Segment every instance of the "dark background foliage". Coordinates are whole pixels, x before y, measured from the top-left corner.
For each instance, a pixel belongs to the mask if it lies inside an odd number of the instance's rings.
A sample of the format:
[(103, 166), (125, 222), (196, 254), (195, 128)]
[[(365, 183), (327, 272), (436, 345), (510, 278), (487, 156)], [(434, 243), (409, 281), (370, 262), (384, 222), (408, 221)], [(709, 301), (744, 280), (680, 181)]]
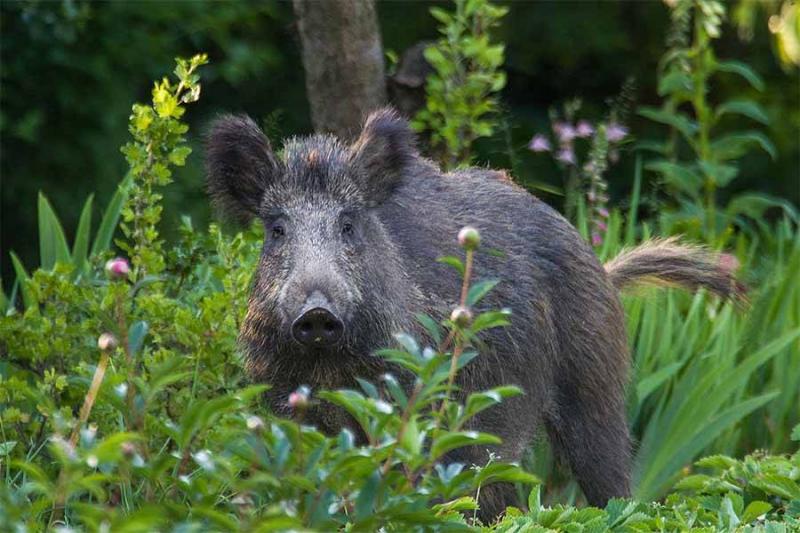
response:
[[(0, 5), (2, 44), (2, 73), (0, 99), (2, 205), (0, 235), (3, 279), (7, 284), (10, 273), (8, 250), (16, 250), (26, 265), (37, 265), (35, 198), (39, 189), (49, 196), (71, 239), (84, 198), (96, 190), (98, 205), (104, 205), (127, 168), (118, 147), (126, 141), (130, 102), (149, 99), (150, 81), (170, 72), (175, 56), (208, 51), (211, 63), (204, 72), (204, 95), (189, 117), (195, 154), (175, 175), (176, 184), (167, 190), (164, 228), (176, 228), (179, 216), (187, 212), (203, 224), (210, 216), (202, 185), (200, 131), (220, 111), (246, 112), (260, 121), (273, 139), (310, 132), (311, 126), (291, 3), (285, 2), (126, 2), (94, 3), (68, 0), (53, 2), (4, 2)], [(537, 158), (524, 149), (533, 132), (547, 129), (549, 108), (577, 96), (583, 99), (582, 117), (600, 119), (627, 79), (635, 80), (634, 104), (657, 105), (655, 70), (664, 49), (670, 14), (665, 4), (654, 2), (558, 2), (512, 3), (496, 39), (506, 43), (508, 83), (502, 94), (503, 111), (500, 132), (478, 144), (477, 162), (511, 169), (520, 183), (561, 183), (557, 170), (549, 158)], [(728, 192), (752, 188), (800, 202), (800, 148), (800, 86), (796, 72), (787, 76), (776, 60), (764, 19), (757, 23), (752, 41), (742, 41), (728, 24), (716, 48), (720, 59), (745, 59), (765, 80), (767, 91), (749, 95), (763, 106), (771, 120), (767, 133), (779, 151), (774, 162), (765, 153), (753, 152), (742, 161), (742, 176)], [(436, 22), (428, 15), (429, 2), (386, 2), (377, 4), (384, 48), (399, 53), (420, 40), (436, 38)], [(626, 153), (610, 175), (613, 199), (627, 196), (631, 185), (633, 157)], [(742, 82), (732, 77), (712, 87), (710, 99), (720, 101), (730, 94), (741, 94)], [(643, 137), (656, 126), (629, 114), (633, 133)], [(560, 197), (542, 193), (549, 202), (560, 205)]]

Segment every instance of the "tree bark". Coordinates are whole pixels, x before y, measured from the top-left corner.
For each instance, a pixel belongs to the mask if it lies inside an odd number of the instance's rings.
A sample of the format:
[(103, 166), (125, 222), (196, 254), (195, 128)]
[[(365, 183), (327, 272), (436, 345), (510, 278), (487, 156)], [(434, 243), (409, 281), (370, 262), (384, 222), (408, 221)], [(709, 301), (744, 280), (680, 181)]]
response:
[(383, 52), (375, 7), (372, 0), (294, 0), (293, 4), (298, 23), (306, 81), (307, 94), (310, 104), (312, 121), (316, 132), (332, 132), (343, 139), (349, 139), (356, 135), (364, 118), (370, 111), (385, 104), (386, 94)]

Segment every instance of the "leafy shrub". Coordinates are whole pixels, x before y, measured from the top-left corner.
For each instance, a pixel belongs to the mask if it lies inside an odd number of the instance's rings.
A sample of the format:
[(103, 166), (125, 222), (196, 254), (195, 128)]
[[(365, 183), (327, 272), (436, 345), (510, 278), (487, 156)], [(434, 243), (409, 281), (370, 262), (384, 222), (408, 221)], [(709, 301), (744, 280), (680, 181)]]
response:
[(712, 43), (719, 38), (726, 5), (717, 0), (679, 0), (673, 3), (673, 21), (672, 46), (661, 60), (658, 88), (659, 95), (665, 98), (662, 108), (642, 107), (639, 114), (669, 127), (669, 138), (663, 142), (644, 142), (641, 146), (662, 156), (647, 163), (646, 168), (656, 173), (677, 201), (678, 207), (667, 215), (664, 222), (679, 231), (700, 235), (713, 242), (719, 238), (722, 245), (730, 236), (730, 226), (735, 223), (742, 225), (742, 218), (759, 219), (769, 207), (782, 207), (796, 220), (798, 215), (788, 202), (761, 193), (743, 193), (735, 196), (726, 206), (719, 208), (717, 204), (717, 191), (729, 186), (740, 172), (736, 161), (754, 148), (759, 148), (775, 159), (776, 147), (761, 130), (727, 131), (725, 120), (729, 114), (743, 116), (758, 124), (767, 125), (770, 120), (762, 108), (751, 98), (736, 98), (715, 105), (710, 99), (712, 77), (732, 73), (747, 82), (753, 91), (764, 91), (764, 83), (760, 76), (742, 61), (716, 59)]
[(472, 145), (477, 138), (491, 136), (495, 126), (489, 115), (497, 109), (497, 100), (494, 95), (504, 87), (507, 77), (500, 69), (504, 59), (504, 45), (490, 43), (490, 31), (507, 12), (507, 8), (495, 6), (487, 0), (455, 0), (455, 12), (448, 12), (438, 7), (431, 8), (431, 15), (442, 24), (439, 31), (443, 35), (435, 44), (425, 50), (425, 57), (435, 71), (428, 77), (426, 85), (426, 107), (419, 112), (412, 124), (417, 130), (430, 132), (433, 151), (439, 154), (441, 162), (449, 168), (470, 162)]

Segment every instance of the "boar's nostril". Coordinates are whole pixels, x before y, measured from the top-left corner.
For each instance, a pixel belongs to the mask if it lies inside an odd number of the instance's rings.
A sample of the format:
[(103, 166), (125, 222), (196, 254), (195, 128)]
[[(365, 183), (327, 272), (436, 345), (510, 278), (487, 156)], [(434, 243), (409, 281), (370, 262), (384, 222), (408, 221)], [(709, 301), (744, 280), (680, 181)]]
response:
[(300, 317), (296, 319), (292, 326), (292, 335), (299, 342), (304, 345), (321, 347), (335, 344), (342, 336), (344, 329), (343, 323), (331, 312), (325, 308), (317, 307), (304, 312)]

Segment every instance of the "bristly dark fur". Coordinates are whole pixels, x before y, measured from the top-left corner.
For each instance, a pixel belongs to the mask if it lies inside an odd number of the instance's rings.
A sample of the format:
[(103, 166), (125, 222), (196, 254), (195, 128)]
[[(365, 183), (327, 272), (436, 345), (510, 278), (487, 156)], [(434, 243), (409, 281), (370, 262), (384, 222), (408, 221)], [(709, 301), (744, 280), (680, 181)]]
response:
[(704, 288), (724, 299), (730, 299), (740, 304), (746, 301), (746, 287), (736, 279), (735, 271), (738, 267), (735, 257), (725, 254), (716, 254), (701, 246), (680, 244), (675, 237), (666, 239), (653, 239), (634, 248), (623, 252), (604, 266), (613, 285), (619, 290), (638, 284), (648, 284), (677, 286), (693, 291)]
[(274, 156), (269, 141), (253, 120), (246, 116), (224, 115), (215, 120), (207, 132), (205, 142), (206, 158), (207, 188), (214, 204), (224, 216), (242, 225), (246, 224), (257, 215), (265, 187), (279, 172), (279, 165)]
[[(618, 288), (651, 277), (695, 289), (704, 286), (722, 295), (739, 295), (742, 288), (734, 282), (732, 261), (668, 241), (651, 243), (622, 255), (604, 270), (591, 248), (562, 216), (494, 170), (475, 168), (446, 173), (418, 154), (409, 125), (393, 111), (382, 110), (369, 117), (359, 139), (350, 146), (324, 134), (288, 140), (278, 162), (255, 123), (243, 117), (225, 117), (216, 123), (208, 139), (209, 189), (216, 202), (239, 221), (258, 216), (268, 230), (240, 339), (252, 380), (273, 384), (266, 398), (275, 411), (285, 413), (288, 394), (301, 384), (330, 389), (357, 386), (356, 377), (376, 382), (384, 371), (393, 371), (408, 384), (403, 374), (371, 354), (393, 343), (392, 333), (403, 331), (425, 338), (414, 317), (422, 313), (438, 319), (448, 316), (460, 291), (460, 278), (436, 258), (463, 254), (454, 237), (465, 224), (481, 230), (484, 248), (502, 250), (503, 256), (480, 254), (475, 266), (475, 279), (499, 279), (499, 285), (484, 298), (476, 312), (507, 306), (513, 310), (510, 326), (481, 333), (481, 356), (459, 373), (457, 380), (462, 395), (510, 383), (526, 392), (478, 415), (470, 427), (499, 435), (503, 442), (492, 450), (507, 461), (519, 461), (540, 429), (545, 429), (558, 455), (566, 459), (591, 505), (604, 506), (609, 498), (630, 495), (630, 442), (625, 405), (629, 355)], [(292, 339), (290, 325), (312, 291), (322, 291), (345, 326), (340, 344), (320, 352), (304, 347)], [(480, 516), (486, 523), (517, 501), (513, 486), (499, 484), (481, 488)], [(345, 426), (359, 430), (340, 408), (322, 402), (307, 411), (305, 420), (332, 434)], [(487, 449), (474, 447), (451, 452), (446, 460), (485, 465)]]
[(361, 178), (369, 200), (378, 203), (386, 199), (404, 178), (406, 169), (418, 159), (415, 137), (408, 123), (393, 110), (384, 109), (371, 114), (365, 123), (361, 134), (350, 150), (352, 160), (355, 166), (361, 170)]

